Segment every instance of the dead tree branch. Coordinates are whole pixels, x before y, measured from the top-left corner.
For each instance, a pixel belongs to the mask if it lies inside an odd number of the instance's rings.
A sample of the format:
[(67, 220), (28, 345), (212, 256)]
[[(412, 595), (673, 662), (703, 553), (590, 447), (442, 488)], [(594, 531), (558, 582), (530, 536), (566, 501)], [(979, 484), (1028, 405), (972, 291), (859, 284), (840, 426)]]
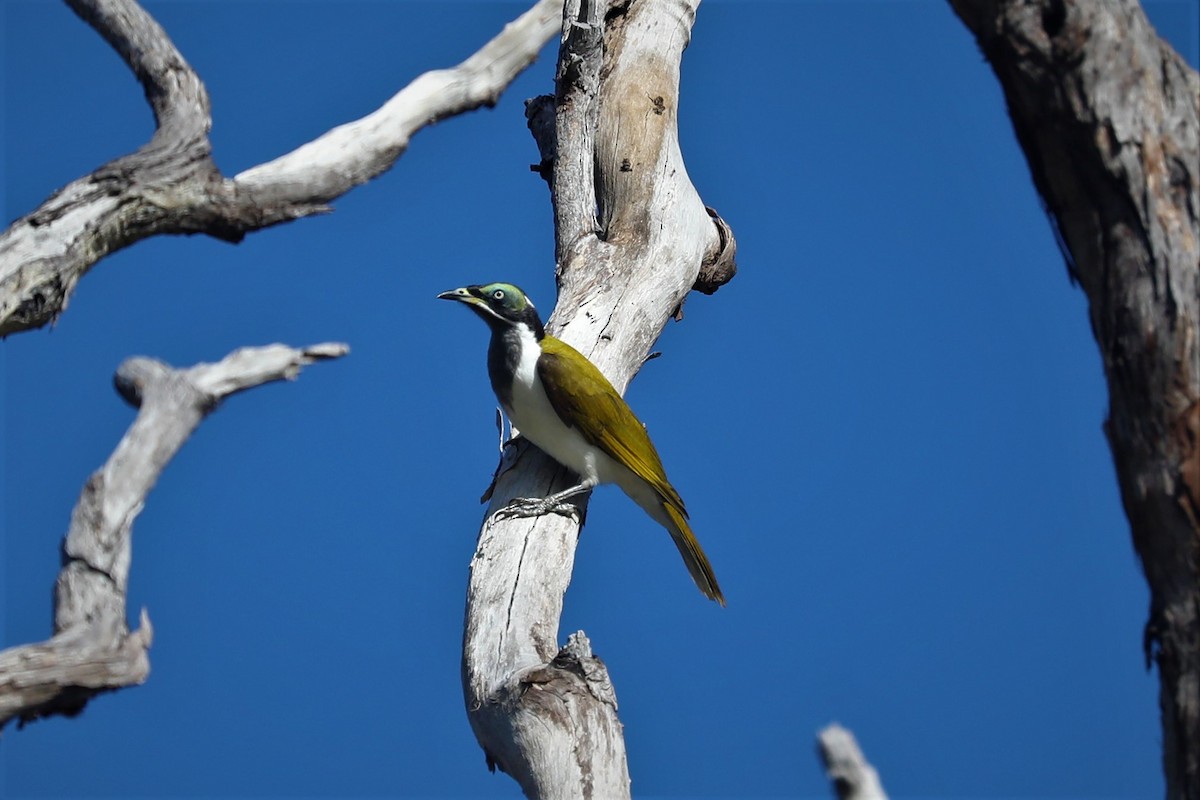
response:
[[(527, 114), (542, 157), (537, 170), (549, 179), (553, 201), (560, 297), (547, 327), (590, 357), (620, 390), (626, 386), (652, 345), (707, 265), (722, 263), (727, 281), (733, 272), (732, 236), (724, 238), (688, 178), (679, 147), (676, 115), (681, 54), (689, 39), (698, 0), (606, 3), (599, 0), (570, 0), (565, 10), (555, 96), (529, 101)], [(628, 797), (630, 789), (622, 730), (608, 673), (579, 632), (560, 650), (556, 642), (563, 596), (570, 579), (581, 520), (552, 515), (531, 519), (491, 517), (514, 497), (543, 496), (566, 486), (566, 470), (522, 442), (505, 450), (471, 567), (464, 640), (463, 681), (469, 719), (490, 764), (515, 777), (528, 797)], [(686, 574), (679, 574), (681, 591), (689, 590)]]
[(131, 557), (132, 526), (158, 476), (201, 421), (229, 395), (269, 382), (295, 378), (304, 365), (345, 355), (346, 345), (327, 343), (299, 350), (281, 345), (241, 349), (217, 363), (177, 370), (159, 361), (142, 357), (128, 359), (118, 369), (114, 380), (118, 393), (140, 411), (108, 461), (86, 481), (63, 544), (63, 565), (56, 583), (54, 635), (48, 641), (0, 650), (0, 730), (15, 717), (21, 723), (56, 714), (72, 716), (81, 712), (92, 696), (145, 682), (149, 672), (148, 652), (153, 632), (145, 609), (141, 610), (139, 629), (130, 632), (127, 622), (126, 593)]
[(228, 179), (220, 174), (211, 156), (209, 98), (201, 81), (158, 24), (133, 0), (67, 0), (71, 8), (114, 47), (142, 84), (158, 125), (152, 140), (134, 153), (114, 160), (57, 191), (36, 210), (15, 222), (0, 237), (0, 337), (45, 325), (64, 311), (78, 281), (95, 263), (107, 255), (156, 234), (203, 234), (238, 243), (248, 232), (330, 210), (328, 203), (389, 169), (406, 149), (413, 133), (430, 124), (495, 102), (503, 90), (528, 66), (558, 27), (563, 0), (541, 0), (472, 56), (454, 68), (425, 72), (369, 116), (340, 126), (288, 154)]
[(1158, 664), (1167, 797), (1200, 798), (1200, 78), (1171, 47), (1158, 38), (1136, 0), (951, 0), (952, 6), (975, 37), (1002, 85), (1014, 128), (1056, 232), (1071, 274), (1088, 296), (1090, 321), (1103, 361), (1111, 401), (1105, 429), (1112, 451), (1125, 510), (1152, 597), (1145, 637), (1146, 655)]

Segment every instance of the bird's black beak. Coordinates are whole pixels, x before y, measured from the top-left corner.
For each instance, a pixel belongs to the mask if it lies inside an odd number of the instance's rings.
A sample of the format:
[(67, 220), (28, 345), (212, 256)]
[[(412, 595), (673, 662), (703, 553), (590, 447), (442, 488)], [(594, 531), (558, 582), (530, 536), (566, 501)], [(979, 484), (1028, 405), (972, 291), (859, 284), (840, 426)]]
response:
[(467, 301), (471, 296), (465, 287), (442, 292), (437, 295), (437, 299)]
[(462, 302), (478, 312), (486, 311), (494, 315), (487, 302), (480, 294), (478, 286), (468, 286), (446, 291), (437, 295), (438, 299), (457, 301)]

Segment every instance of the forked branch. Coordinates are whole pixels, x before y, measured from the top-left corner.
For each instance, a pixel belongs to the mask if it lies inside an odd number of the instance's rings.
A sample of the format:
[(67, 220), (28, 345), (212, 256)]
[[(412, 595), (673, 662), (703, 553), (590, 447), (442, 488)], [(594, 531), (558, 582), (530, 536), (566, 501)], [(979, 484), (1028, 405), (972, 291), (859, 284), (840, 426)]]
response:
[(203, 233), (233, 243), (262, 228), (330, 210), (329, 202), (389, 169), (405, 150), (412, 135), (427, 125), (495, 102), (503, 90), (529, 65), (558, 27), (563, 0), (540, 0), (470, 58), (455, 67), (424, 73), (369, 116), (340, 126), (292, 152), (227, 179), (215, 166), (208, 136), (211, 125), (209, 100), (202, 82), (159, 25), (133, 0), (67, 0), (68, 4), (115, 48), (141, 82), (158, 124), (152, 139), (135, 153), (116, 159), (57, 191), (35, 211), (17, 220), (0, 237), (0, 337), (47, 324), (63, 312), (80, 278), (104, 256), (154, 235)]

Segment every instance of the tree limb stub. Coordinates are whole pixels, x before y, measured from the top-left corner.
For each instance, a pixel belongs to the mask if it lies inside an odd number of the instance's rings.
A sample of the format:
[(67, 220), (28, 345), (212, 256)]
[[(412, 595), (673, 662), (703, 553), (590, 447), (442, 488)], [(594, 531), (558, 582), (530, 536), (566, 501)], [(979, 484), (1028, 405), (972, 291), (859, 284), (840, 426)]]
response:
[(154, 634), (146, 610), (141, 611), (139, 629), (130, 632), (127, 624), (126, 597), (132, 542), (132, 525), (163, 469), (207, 414), (227, 396), (272, 381), (293, 379), (302, 367), (316, 361), (337, 358), (349, 352), (344, 344), (327, 343), (299, 349), (278, 345), (237, 350), (216, 364), (202, 364), (180, 371), (152, 358), (131, 358), (122, 363), (113, 379), (118, 393), (140, 411), (108, 461), (87, 480), (75, 509), (63, 545), (63, 565), (55, 586), (54, 636), (45, 642), (0, 650), (0, 729), (15, 718), (23, 724), (46, 715), (77, 715), (94, 695), (145, 682), (149, 672), (148, 650)]
[(887, 800), (877, 770), (867, 761), (852, 732), (834, 722), (818, 733), (818, 752), (839, 800)]
[(453, 68), (424, 73), (369, 116), (336, 128), (287, 155), (245, 171), (231, 179), (222, 176), (211, 157), (209, 100), (202, 82), (159, 25), (133, 0), (67, 0), (69, 6), (113, 46), (141, 82), (159, 127), (149, 142), (132, 154), (114, 160), (57, 191), (36, 210), (13, 223), (0, 237), (0, 337), (45, 325), (64, 311), (79, 279), (101, 258), (143, 239), (160, 234), (205, 234), (234, 243), (252, 231), (331, 210), (328, 203), (389, 169), (403, 153), (413, 133), (440, 120), (495, 103), (501, 92), (530, 64), (560, 25), (562, 0), (540, 0), (470, 58)]
[(1200, 77), (1153, 30), (1136, 0), (1034, 0), (951, 0), (951, 5), (974, 34), (1001, 83), (1015, 131), (1062, 246), (1071, 274), (1088, 296), (1090, 324), (1102, 355), (1111, 406), (1105, 426), (1135, 547), (1151, 590), (1151, 610), (1145, 638), (1159, 668), (1167, 797), (1200, 798)]
[[(590, 357), (620, 391), (628, 384), (671, 314), (696, 283), (704, 263), (730, 248), (688, 178), (678, 143), (676, 120), (680, 57), (688, 40), (698, 0), (614, 2), (569, 0), (565, 8), (555, 94), (528, 102), (527, 118), (542, 159), (535, 169), (549, 180), (554, 211), (559, 300), (547, 328)], [(623, 736), (610, 679), (581, 632), (561, 650), (556, 645), (563, 595), (570, 580), (576, 544), (586, 507), (586, 497), (577, 498), (573, 515), (550, 514), (536, 519), (493, 518), (513, 497), (540, 497), (566, 487), (572, 475), (520, 439), (505, 448), (471, 567), (464, 638), (463, 679), (468, 716), (489, 763), (514, 776), (528, 797), (629, 797), (630, 787)], [(677, 575), (681, 592), (692, 590), (685, 573)]]

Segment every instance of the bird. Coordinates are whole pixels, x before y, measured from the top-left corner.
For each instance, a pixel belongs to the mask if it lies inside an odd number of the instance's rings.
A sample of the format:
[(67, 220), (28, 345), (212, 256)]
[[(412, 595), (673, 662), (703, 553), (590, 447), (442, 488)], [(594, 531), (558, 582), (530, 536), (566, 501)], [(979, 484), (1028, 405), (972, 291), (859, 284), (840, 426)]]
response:
[(579, 476), (579, 484), (542, 499), (517, 498), (508, 513), (515, 516), (537, 516), (559, 508), (565, 500), (602, 484), (615, 483), (653, 519), (669, 531), (695, 583), (704, 595), (724, 606), (726, 602), (709, 561), (691, 529), (682, 497), (669, 481), (659, 455), (646, 430), (622, 396), (589, 359), (568, 344), (546, 333), (534, 304), (518, 286), (499, 282), (454, 289), (437, 294), (437, 298), (463, 303), (488, 324), (491, 334), (487, 359), (490, 381), (495, 394), (511, 423), (530, 442)]

